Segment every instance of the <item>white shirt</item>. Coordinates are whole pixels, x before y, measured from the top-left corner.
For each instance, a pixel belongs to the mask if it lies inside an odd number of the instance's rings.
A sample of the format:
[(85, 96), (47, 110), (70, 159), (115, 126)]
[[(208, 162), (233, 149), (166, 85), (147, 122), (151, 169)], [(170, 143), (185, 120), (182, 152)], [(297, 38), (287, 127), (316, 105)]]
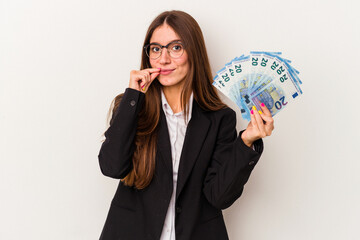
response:
[(189, 101), (189, 110), (186, 123), (185, 120), (185, 115), (183, 111), (178, 113), (174, 114), (170, 106), (167, 101), (163, 91), (161, 91), (162, 107), (165, 114), (168, 128), (171, 147), (171, 152), (173, 167), (173, 189), (172, 196), (170, 201), (163, 228), (160, 240), (175, 240), (175, 200), (177, 181), (178, 171), (180, 158), (185, 136), (186, 131), (189, 120), (190, 121), (192, 109), (193, 101), (193, 92), (191, 95)]

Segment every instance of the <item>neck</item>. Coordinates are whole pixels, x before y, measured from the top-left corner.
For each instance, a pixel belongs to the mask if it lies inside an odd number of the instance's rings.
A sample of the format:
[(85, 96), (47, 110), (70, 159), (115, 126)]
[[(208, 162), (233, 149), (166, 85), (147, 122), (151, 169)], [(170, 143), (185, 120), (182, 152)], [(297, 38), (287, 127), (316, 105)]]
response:
[(180, 97), (181, 97), (182, 86), (164, 86), (163, 89), (163, 91), (167, 101), (171, 108), (174, 114), (182, 111), (181, 101)]

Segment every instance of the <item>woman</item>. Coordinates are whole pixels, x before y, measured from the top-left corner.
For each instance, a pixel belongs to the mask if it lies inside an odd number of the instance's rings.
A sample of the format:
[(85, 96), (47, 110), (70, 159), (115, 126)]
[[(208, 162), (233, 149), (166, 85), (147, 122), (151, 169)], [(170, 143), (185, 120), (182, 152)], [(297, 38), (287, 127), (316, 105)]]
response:
[(262, 112), (252, 111), (251, 121), (245, 130), (237, 138), (235, 112), (222, 103), (212, 83), (212, 77), (203, 37), (197, 22), (189, 14), (179, 11), (169, 11), (161, 14), (151, 23), (145, 38), (140, 70), (131, 70), (129, 86), (124, 93), (116, 97), (111, 120), (98, 156), (101, 170), (104, 175), (121, 180), (111, 204), (110, 209), (100, 239), (105, 240), (126, 240), (130, 239), (167, 240), (195, 239), (218, 240), (228, 239), (228, 237), (221, 210), (230, 206), (240, 196), (247, 181), (263, 150), (262, 138), (271, 134), (273, 127), (273, 120), (268, 109), (263, 105)]

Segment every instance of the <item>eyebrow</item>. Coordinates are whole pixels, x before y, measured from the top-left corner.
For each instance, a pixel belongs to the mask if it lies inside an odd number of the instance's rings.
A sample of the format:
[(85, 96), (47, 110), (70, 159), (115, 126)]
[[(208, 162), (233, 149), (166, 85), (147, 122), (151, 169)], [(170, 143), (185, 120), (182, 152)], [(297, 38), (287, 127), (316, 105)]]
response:
[[(170, 43), (175, 42), (183, 42), (179, 39), (175, 39), (177, 40), (173, 40), (169, 42), (165, 45), (163, 46), (165, 46)], [(154, 44), (161, 45), (161, 46), (163, 45), (157, 42), (151, 42), (148, 44)]]

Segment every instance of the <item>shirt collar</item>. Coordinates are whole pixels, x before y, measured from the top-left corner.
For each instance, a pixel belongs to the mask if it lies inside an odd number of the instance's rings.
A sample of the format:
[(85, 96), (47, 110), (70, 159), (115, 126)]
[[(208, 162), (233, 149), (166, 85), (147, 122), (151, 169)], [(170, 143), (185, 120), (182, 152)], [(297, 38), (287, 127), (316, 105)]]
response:
[[(166, 115), (183, 115), (184, 111), (174, 114), (169, 104), (168, 103), (164, 93), (163, 92), (162, 88), (161, 91), (161, 96), (162, 106), (163, 110)], [(193, 92), (192, 92), (189, 99), (188, 106), (188, 110), (186, 125), (190, 120), (192, 115), (193, 99)]]

